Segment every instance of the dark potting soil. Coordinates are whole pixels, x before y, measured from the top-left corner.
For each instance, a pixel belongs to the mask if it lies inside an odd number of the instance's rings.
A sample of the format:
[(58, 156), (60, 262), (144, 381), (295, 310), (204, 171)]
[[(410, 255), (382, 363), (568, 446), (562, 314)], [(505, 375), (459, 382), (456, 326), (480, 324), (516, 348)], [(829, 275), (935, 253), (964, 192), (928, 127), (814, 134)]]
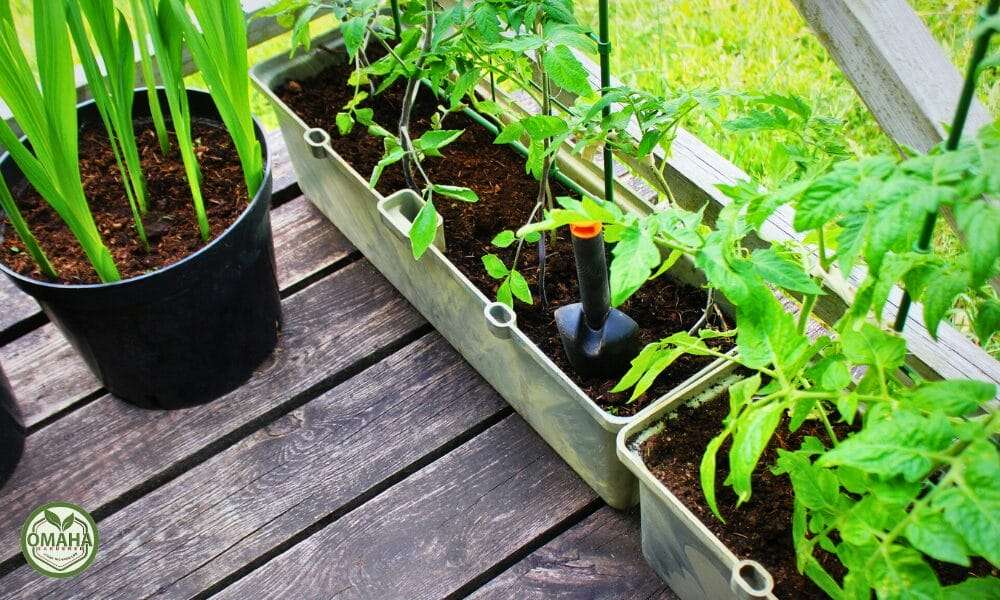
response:
[[(493, 144), (495, 136), (462, 113), (449, 115), (441, 126), (446, 129), (465, 129), (464, 135), (444, 149), (442, 158), (428, 158), (423, 165), (434, 183), (466, 186), (476, 191), (481, 201), (474, 204), (439, 199), (434, 203), (444, 218), (448, 258), (489, 297), (494, 297), (500, 283), (487, 275), (480, 258), (489, 252), (499, 255), (509, 267), (517, 244), (503, 250), (490, 244), (496, 234), (506, 229), (515, 230), (525, 224), (536, 202), (538, 182), (525, 172), (524, 158), (509, 146)], [(561, 230), (555, 243), (547, 242), (545, 271), (547, 306), (542, 306), (538, 284), (538, 253), (536, 244), (525, 244), (518, 266), (531, 287), (535, 302), (531, 305), (516, 302), (518, 326), (598, 404), (614, 415), (631, 415), (656, 398), (676, 387), (711, 362), (709, 357), (684, 356), (666, 370), (643, 398), (628, 404), (629, 394), (609, 394), (618, 380), (599, 379), (576, 373), (567, 362), (552, 314), (556, 308), (579, 301), (572, 245), (567, 233)], [(363, 176), (368, 177), (383, 154), (383, 143), (359, 126), (346, 136), (339, 135), (335, 122), (335, 113), (353, 97), (353, 87), (346, 84), (352, 68), (335, 64), (311, 80), (287, 82), (276, 94), (310, 125), (323, 128), (332, 134), (332, 147)], [(664, 276), (646, 286), (621, 308), (639, 324), (643, 345), (682, 330), (688, 330), (701, 318), (706, 302), (706, 292)], [(365, 104), (374, 109), (376, 122), (393, 131), (400, 118), (404, 83), (400, 81)], [(431, 118), (438, 103), (424, 86), (411, 120), (411, 133), (416, 137), (431, 128)], [(384, 196), (407, 187), (399, 164), (387, 168), (376, 187)], [(555, 182), (554, 195), (576, 195)], [(708, 323), (716, 328), (726, 326), (714, 313)], [(713, 340), (718, 348), (726, 349), (727, 340)]]
[[(184, 168), (172, 131), (170, 155), (163, 156), (151, 122), (136, 122), (136, 131), (143, 172), (146, 178), (148, 211), (143, 221), (150, 244), (148, 252), (143, 246), (133, 225), (134, 221), (106, 131), (101, 125), (86, 125), (80, 131), (80, 169), (86, 195), (99, 231), (114, 258), (122, 279), (138, 276), (178, 262), (206, 245), (201, 238)], [(201, 187), (212, 239), (226, 230), (248, 207), (248, 197), (242, 168), (227, 129), (213, 123), (194, 120), (193, 137), (202, 175)], [(14, 192), (17, 203), (36, 238), (59, 274), (58, 283), (79, 284), (100, 283), (99, 279), (75, 237), (59, 216), (37, 192), (25, 184)], [(0, 251), (0, 261), (19, 274), (45, 280), (15, 232), (5, 226)]]
[[(728, 455), (732, 439), (724, 443), (718, 453), (715, 487), (718, 507), (726, 523), (719, 521), (706, 504), (700, 482), (699, 468), (703, 452), (709, 441), (721, 431), (723, 419), (728, 415), (728, 393), (722, 393), (721, 397), (695, 408), (684, 406), (677, 413), (677, 426), (670, 427), (646, 440), (640, 448), (642, 458), (651, 472), (739, 557), (752, 559), (761, 563), (775, 579), (775, 596), (785, 599), (824, 599), (829, 598), (808, 577), (797, 572), (791, 528), (793, 505), (793, 492), (788, 477), (773, 475), (769, 468), (777, 461), (778, 449), (797, 450), (806, 436), (828, 439), (822, 426), (817, 420), (807, 420), (797, 432), (788, 433), (786, 418), (777, 430), (752, 477), (752, 496), (748, 502), (736, 509), (737, 496), (730, 487), (722, 484), (728, 474)], [(943, 585), (955, 584), (971, 576), (997, 575), (997, 570), (981, 559), (973, 559), (971, 567), (931, 561)], [(839, 582), (846, 572), (835, 556), (817, 548), (816, 559)], [(846, 423), (834, 423), (834, 431), (842, 439), (851, 431)]]

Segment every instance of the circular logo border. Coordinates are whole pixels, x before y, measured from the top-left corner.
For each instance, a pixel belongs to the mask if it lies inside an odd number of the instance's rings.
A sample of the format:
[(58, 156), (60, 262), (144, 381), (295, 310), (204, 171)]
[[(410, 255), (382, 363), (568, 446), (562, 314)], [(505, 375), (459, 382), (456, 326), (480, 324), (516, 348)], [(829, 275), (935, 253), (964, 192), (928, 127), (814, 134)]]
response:
[[(33, 510), (29, 515), (22, 526), (19, 539), (22, 554), (34, 571), (48, 577), (62, 579), (74, 577), (84, 571), (92, 564), (96, 557), (99, 545), (99, 533), (96, 523), (90, 513), (78, 505), (68, 502), (56, 501), (44, 504)], [(53, 507), (58, 508), (67, 508), (75, 511), (84, 517), (89, 524), (93, 532), (93, 550), (85, 562), (74, 570), (61, 573), (51, 572), (37, 564), (31, 556), (26, 543), (29, 524), (33, 522), (37, 516), (45, 510)]]

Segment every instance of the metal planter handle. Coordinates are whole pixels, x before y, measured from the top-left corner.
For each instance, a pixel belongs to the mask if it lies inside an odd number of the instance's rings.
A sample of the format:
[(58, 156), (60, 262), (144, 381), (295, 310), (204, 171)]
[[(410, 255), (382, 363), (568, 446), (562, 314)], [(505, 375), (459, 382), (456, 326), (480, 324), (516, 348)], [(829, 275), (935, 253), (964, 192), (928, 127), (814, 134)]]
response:
[(777, 600), (773, 593), (774, 583), (773, 579), (769, 572), (757, 561), (743, 559), (734, 564), (730, 580), (731, 589), (739, 600), (753, 600), (760, 599)]
[(304, 141), (310, 149), (313, 156), (317, 159), (325, 159), (331, 157), (332, 153), (330, 146), (331, 138), (328, 132), (321, 128), (309, 128), (303, 135)]
[(503, 303), (499, 302), (491, 302), (484, 307), (484, 316), (491, 333), (497, 338), (501, 340), (507, 340), (511, 339), (513, 330), (516, 326), (516, 314), (510, 307)]
[[(415, 218), (425, 204), (425, 200), (412, 190), (406, 189), (397, 192), (379, 201), (378, 209), (382, 222), (395, 236), (409, 244), (409, 233)], [(443, 254), (446, 250), (443, 218), (438, 213), (437, 218), (437, 230), (433, 245)]]

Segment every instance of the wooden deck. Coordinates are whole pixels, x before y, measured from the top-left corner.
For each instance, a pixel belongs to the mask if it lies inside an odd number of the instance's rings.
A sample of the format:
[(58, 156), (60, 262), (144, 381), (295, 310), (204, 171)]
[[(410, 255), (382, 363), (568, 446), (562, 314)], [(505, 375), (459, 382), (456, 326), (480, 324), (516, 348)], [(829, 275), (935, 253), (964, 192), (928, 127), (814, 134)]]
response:
[[(611, 510), (586, 486), (299, 192), (279, 136), (273, 135), (277, 156), (273, 225), (286, 324), (278, 350), (244, 387), (204, 407), (163, 413), (134, 408), (107, 395), (38, 307), (4, 280), (0, 284), (0, 360), (11, 381), (28, 435), (24, 458), (0, 494), (0, 596), (4, 598), (446, 598), (674, 598), (641, 558), (637, 514)], [(68, 580), (49, 579), (34, 572), (19, 553), (18, 531), (31, 509), (55, 499), (81, 504), (97, 518), (101, 541), (96, 560), (83, 574)]]

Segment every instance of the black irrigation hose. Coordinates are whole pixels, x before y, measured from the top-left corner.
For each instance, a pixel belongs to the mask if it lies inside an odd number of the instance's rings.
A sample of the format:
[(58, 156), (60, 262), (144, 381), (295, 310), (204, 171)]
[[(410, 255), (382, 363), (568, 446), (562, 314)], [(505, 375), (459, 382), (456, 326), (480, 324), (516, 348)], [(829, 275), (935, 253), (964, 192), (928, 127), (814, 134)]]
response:
[[(980, 63), (985, 58), (994, 29), (988, 27), (977, 39), (970, 58), (966, 75), (953, 122), (945, 147), (947, 151), (955, 151), (958, 147), (975, 92), (978, 71)], [(934, 211), (926, 216), (916, 250), (922, 253), (929, 251), (939, 211)], [(908, 291), (904, 292), (893, 328), (899, 333), (904, 330), (909, 311), (912, 304), (912, 299)], [(984, 18), (995, 16), (1000, 8), (1000, 0), (990, 0), (984, 12)]]

